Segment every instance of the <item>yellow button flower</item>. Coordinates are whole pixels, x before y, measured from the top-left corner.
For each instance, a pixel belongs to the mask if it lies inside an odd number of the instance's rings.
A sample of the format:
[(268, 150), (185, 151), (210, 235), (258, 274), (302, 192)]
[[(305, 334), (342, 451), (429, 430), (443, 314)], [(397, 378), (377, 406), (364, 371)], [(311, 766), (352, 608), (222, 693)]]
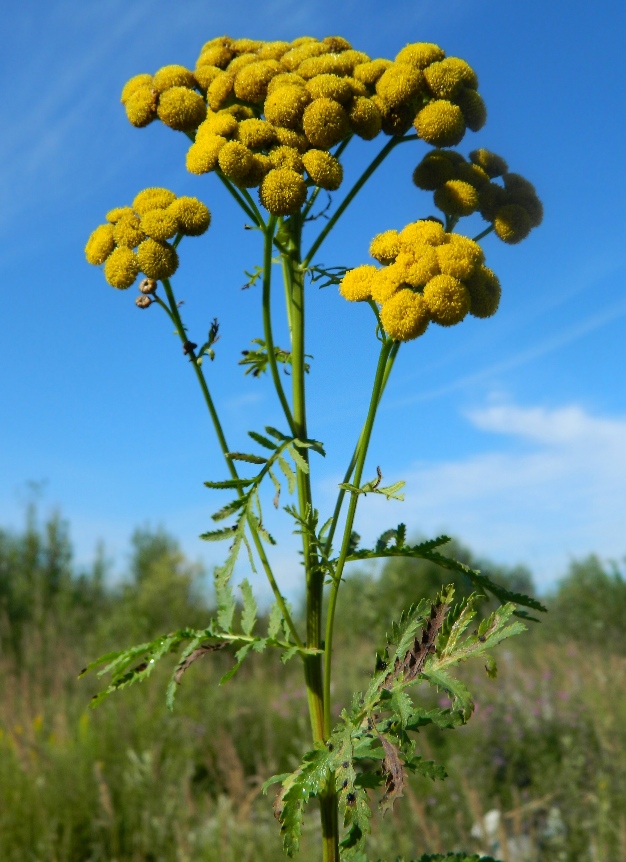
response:
[(496, 154), (484, 148), (480, 148), (469, 153), (470, 161), (484, 170), (490, 178), (500, 177), (508, 171), (508, 166), (505, 160)]
[(371, 265), (363, 265), (347, 271), (341, 281), (339, 289), (340, 293), (346, 300), (354, 302), (365, 301), (372, 299), (372, 287), (375, 276), (379, 273), (378, 269)]
[(397, 63), (406, 63), (420, 69), (424, 69), (432, 63), (442, 60), (445, 56), (445, 52), (437, 45), (433, 43), (426, 43), (422, 42), (418, 43), (407, 44), (397, 55), (395, 59)]
[(105, 278), (110, 285), (118, 289), (127, 289), (133, 284), (140, 271), (139, 261), (136, 253), (129, 248), (122, 247), (114, 249), (107, 259), (105, 265), (104, 270)]
[(264, 104), (264, 111), (266, 119), (275, 125), (296, 130), (300, 129), (304, 111), (311, 101), (311, 97), (307, 90), (303, 87), (292, 85), (285, 85), (277, 88), (269, 94)]
[(395, 108), (410, 103), (419, 93), (423, 86), (423, 74), (417, 69), (413, 68), (407, 64), (398, 63), (393, 65), (383, 73), (376, 83), (376, 92), (384, 101), (388, 107)]
[(220, 150), (227, 144), (227, 139), (218, 135), (206, 134), (195, 141), (188, 150), (186, 157), (186, 167), (189, 172), (194, 174), (199, 175), (212, 171), (217, 167)]
[(154, 74), (152, 86), (159, 93), (163, 93), (164, 91), (173, 87), (184, 87), (193, 89), (196, 83), (192, 72), (183, 66), (179, 65), (169, 65), (161, 68)]
[(137, 88), (127, 99), (125, 103), (125, 108), (128, 120), (134, 126), (139, 128), (145, 127), (156, 118), (157, 102), (157, 95), (151, 86), (144, 85)]
[(243, 179), (252, 166), (253, 155), (247, 147), (236, 141), (227, 142), (220, 150), (218, 158), (219, 166), (224, 175), (235, 182)]
[(504, 242), (508, 244), (517, 244), (528, 236), (532, 227), (531, 219), (526, 209), (517, 204), (507, 204), (499, 209), (496, 214), (493, 224), (496, 235)]
[(114, 238), (118, 247), (136, 248), (145, 238), (145, 234), (141, 227), (140, 220), (135, 214), (124, 216), (118, 220), (114, 226)]
[(146, 235), (159, 242), (163, 242), (175, 236), (178, 231), (178, 223), (169, 209), (156, 209), (146, 212), (141, 219), (141, 228)]
[(348, 117), (344, 109), (340, 104), (329, 98), (319, 98), (310, 103), (304, 111), (303, 120), (303, 127), (305, 135), (313, 147), (320, 149), (328, 149), (341, 141), (349, 132), (349, 124)]
[(383, 304), (380, 313), (381, 323), (386, 333), (393, 339), (397, 341), (407, 341), (417, 338), (425, 332), (429, 323), (429, 312), (423, 297), (409, 289), (401, 289)]
[(478, 209), (479, 201), (478, 191), (470, 184), (462, 180), (453, 179), (447, 181), (435, 191), (434, 198), (435, 205), (443, 212), (454, 216), (461, 217), (470, 215)]
[(167, 189), (159, 187), (150, 187), (143, 190), (137, 194), (133, 202), (133, 208), (140, 216), (149, 210), (158, 208), (165, 209), (175, 200), (176, 196), (174, 193)]
[(286, 168), (272, 169), (267, 173), (262, 182), (259, 191), (259, 198), (263, 206), (273, 215), (287, 215), (297, 212), (305, 201), (307, 193), (307, 187), (302, 177), (292, 169)]
[(461, 281), (449, 275), (437, 275), (426, 284), (423, 293), (424, 300), (433, 321), (443, 326), (449, 326), (454, 325), (462, 321), (469, 311), (470, 307), (470, 295), (467, 289)]
[(137, 251), (137, 255), (140, 270), (148, 277), (156, 280), (160, 280), (173, 275), (178, 266), (178, 256), (176, 250), (167, 243), (161, 243), (149, 238), (142, 242)]
[(152, 75), (144, 73), (133, 76), (124, 86), (120, 100), (122, 104), (126, 104), (129, 99), (139, 88), (144, 87), (152, 88)]
[(211, 215), (209, 210), (206, 205), (194, 197), (182, 196), (177, 198), (174, 202), (170, 204), (166, 211), (169, 214), (175, 219), (181, 232), (189, 236), (197, 236), (203, 234), (208, 229), (211, 219)]
[(311, 149), (302, 156), (302, 161), (312, 181), (320, 188), (331, 191), (338, 189), (341, 184), (343, 177), (343, 168), (337, 159), (325, 151), (315, 149)]
[(470, 313), (477, 318), (487, 318), (492, 316), (498, 309), (501, 293), (501, 288), (499, 280), (493, 271), (485, 266), (479, 266), (471, 277), (465, 283), (470, 295), (471, 303)]
[(352, 131), (364, 140), (372, 140), (379, 134), (382, 124), (382, 115), (379, 109), (371, 99), (366, 97), (358, 96), (354, 98), (352, 103), (348, 110), (348, 120)]
[(461, 141), (464, 135), (466, 125), (463, 113), (458, 105), (454, 104), (447, 100), (434, 100), (421, 109), (415, 118), (414, 125), (419, 137), (434, 146), (443, 147), (455, 146)]
[(196, 129), (206, 118), (207, 109), (204, 101), (200, 95), (194, 91), (182, 86), (174, 86), (160, 95), (157, 111), (158, 116), (164, 124), (175, 130), (183, 131)]
[(85, 255), (88, 262), (93, 265), (99, 265), (103, 263), (111, 253), (115, 247), (115, 242), (113, 233), (114, 229), (112, 224), (104, 224), (97, 227), (91, 234), (87, 242), (85, 249)]
[(398, 231), (394, 230), (388, 230), (374, 237), (370, 245), (369, 252), (371, 257), (384, 264), (389, 264), (393, 262), (401, 249), (401, 245)]

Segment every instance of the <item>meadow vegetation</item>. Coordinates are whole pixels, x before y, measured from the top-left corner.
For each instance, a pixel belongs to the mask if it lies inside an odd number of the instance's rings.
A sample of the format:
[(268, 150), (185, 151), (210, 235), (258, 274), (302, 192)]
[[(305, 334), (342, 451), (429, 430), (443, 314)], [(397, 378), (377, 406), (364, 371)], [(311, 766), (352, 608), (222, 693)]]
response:
[[(156, 684), (135, 687), (92, 711), (88, 701), (99, 686), (94, 677), (78, 681), (77, 674), (90, 658), (119, 645), (147, 640), (182, 625), (204, 626), (212, 614), (212, 597), (200, 567), (185, 559), (174, 538), (160, 531), (137, 530), (125, 578), (112, 583), (104, 552), (85, 570), (74, 565), (67, 525), (58, 516), (40, 524), (32, 511), (22, 532), (0, 531), (0, 860), (14, 862), (267, 862), (282, 856), (270, 799), (261, 794), (261, 782), (269, 775), (294, 769), (308, 745), (310, 730), (299, 663), (290, 662), (278, 672), (279, 659), (268, 653), (255, 656), (241, 667), (238, 685), (216, 685), (234, 659), (227, 648), (196, 662), (182, 680), (174, 713), (166, 710), (163, 685), (171, 667), (155, 668)], [(513, 638), (499, 652), (499, 679), (494, 683), (477, 662), (464, 671), (476, 699), (475, 720), (451, 733), (427, 726), (417, 738), (423, 754), (447, 765), (445, 782), (411, 776), (404, 803), (372, 824), (371, 854), (392, 859), (461, 848), (512, 862), (612, 862), (626, 858), (626, 586), (623, 572), (592, 557), (574, 562), (546, 602), (551, 612), (523, 638)], [(471, 585), (421, 559), (391, 560), (377, 573), (351, 564), (337, 612), (335, 703), (347, 702), (352, 691), (366, 686), (374, 646), (383, 645), (386, 627), (407, 605), (456, 578), (457, 593), (469, 594)], [(530, 572), (491, 565), (457, 544), (448, 552), (514, 590), (532, 592)], [(304, 862), (318, 858), (319, 825), (313, 813), (306, 816), (301, 857)], [(419, 694), (443, 706), (441, 694)]]

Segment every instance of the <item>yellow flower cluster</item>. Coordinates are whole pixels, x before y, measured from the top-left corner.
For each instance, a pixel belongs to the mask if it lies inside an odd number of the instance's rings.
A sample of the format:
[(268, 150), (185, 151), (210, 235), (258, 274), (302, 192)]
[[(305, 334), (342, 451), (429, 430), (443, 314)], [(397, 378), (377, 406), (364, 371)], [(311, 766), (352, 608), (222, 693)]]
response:
[(476, 242), (459, 234), (446, 232), (440, 221), (429, 219), (409, 224), (400, 231), (391, 230), (374, 237), (369, 254), (384, 266), (363, 265), (348, 271), (340, 283), (340, 294), (349, 301), (374, 301), (380, 305), (380, 320), (385, 331), (393, 340), (406, 341), (422, 335), (431, 321), (442, 326), (451, 326), (461, 322), (468, 313), (480, 318), (492, 317), (498, 307), (501, 290), (498, 278), (484, 263), (484, 252)]
[(118, 289), (126, 289), (134, 283), (139, 273), (143, 272), (151, 281), (170, 277), (178, 268), (178, 257), (175, 247), (167, 241), (178, 235), (194, 236), (203, 234), (209, 228), (211, 217), (208, 208), (194, 197), (177, 196), (171, 191), (161, 188), (147, 188), (137, 194), (131, 207), (119, 207), (107, 212), (106, 223), (99, 226), (90, 235), (85, 248), (86, 259), (92, 265), (104, 265), (104, 271), (107, 282)]
[(543, 207), (532, 184), (519, 175), (509, 172), (507, 163), (499, 156), (485, 149), (479, 149), (470, 153), (468, 162), (459, 152), (448, 150), (434, 150), (428, 153), (417, 166), (413, 174), (413, 181), (418, 188), (434, 192), (434, 204), (447, 215), (459, 218), (479, 211), (485, 220), (491, 223), (497, 236), (506, 243), (515, 244), (527, 237), (531, 230), (542, 222)]
[(217, 170), (241, 188), (258, 187), (261, 204), (272, 214), (285, 215), (297, 211), (305, 200), (309, 184), (331, 191), (338, 188), (343, 178), (342, 166), (329, 150), (353, 134), (370, 141), (380, 133), (402, 136), (414, 125), (419, 137), (435, 146), (453, 146), (460, 142), (467, 128), (477, 131), (484, 123), (486, 115), (475, 72), (463, 59), (447, 57), (439, 46), (429, 43), (408, 44), (393, 60), (371, 58), (341, 37), (304, 37), (290, 41), (233, 40), (225, 35), (204, 44), (193, 72), (181, 66), (165, 66), (154, 75), (135, 75), (124, 87), (122, 97), (130, 122), (141, 127), (158, 117), (170, 127), (196, 134), (185, 160), (189, 171), (198, 175)]

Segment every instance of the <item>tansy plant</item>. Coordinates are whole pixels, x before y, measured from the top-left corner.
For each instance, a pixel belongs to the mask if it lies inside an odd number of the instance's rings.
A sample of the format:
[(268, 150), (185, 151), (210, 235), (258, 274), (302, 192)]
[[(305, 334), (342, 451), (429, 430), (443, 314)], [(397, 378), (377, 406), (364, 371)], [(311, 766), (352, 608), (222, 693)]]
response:
[[(181, 649), (166, 697), (171, 707), (183, 674), (199, 658), (223, 646), (234, 649), (234, 664), (221, 681), (228, 681), (250, 654), (272, 648), (303, 663), (313, 743), (294, 772), (271, 777), (264, 786), (279, 785), (274, 805), (287, 856), (297, 852), (304, 811), (313, 798), (320, 805), (322, 860), (365, 859), (365, 843), (375, 798), (384, 814), (402, 795), (408, 772), (443, 779), (444, 769), (422, 756), (415, 734), (427, 724), (450, 729), (466, 722), (474, 709), (471, 694), (452, 672), (462, 661), (479, 657), (494, 676), (492, 647), (523, 630), (527, 609), (544, 610), (536, 600), (509, 591), (441, 552), (447, 537), (408, 545), (403, 524), (385, 531), (372, 547), (360, 549), (353, 528), (357, 507), (370, 493), (401, 501), (403, 482), (384, 486), (380, 473), (365, 481), (364, 467), (376, 415), (401, 345), (423, 336), (431, 324), (448, 327), (461, 323), (468, 314), (487, 319), (497, 311), (501, 290), (497, 275), (487, 267), (479, 240), (491, 233), (507, 244), (516, 244), (541, 222), (542, 208), (533, 186), (487, 149), (474, 149), (467, 158), (452, 148), (485, 124), (486, 112), (473, 68), (431, 43), (408, 44), (393, 60), (369, 57), (340, 37), (269, 42), (221, 37), (204, 44), (194, 71), (175, 64), (130, 79), (120, 97), (132, 126), (141, 127), (158, 120), (187, 137), (186, 167), (193, 175), (215, 174), (263, 238), (263, 257), (252, 278), (261, 284), (262, 336), (241, 360), (249, 374), (270, 373), (283, 414), (282, 425), (248, 432), (255, 451), (231, 450), (206, 378), (204, 357), (213, 359), (219, 324), (215, 320), (201, 346), (191, 341), (172, 284), (182, 238), (204, 234), (211, 222), (208, 208), (194, 197), (179, 197), (162, 187), (141, 190), (130, 205), (112, 209), (86, 242), (87, 261), (104, 267), (105, 278), (114, 288), (129, 289), (141, 275), (137, 307), (159, 307), (174, 325), (207, 407), (225, 463), (226, 477), (204, 483), (228, 499), (212, 517), (218, 526), (201, 537), (227, 546), (225, 563), (215, 570), (216, 615), (203, 630), (180, 629), (150, 642), (101, 657), (89, 666), (111, 676), (110, 685), (93, 702), (148, 676), (162, 656)], [(371, 344), (378, 356), (366, 417), (332, 512), (318, 512), (313, 499), (312, 470), (325, 445), (309, 435), (306, 405), (305, 302), (314, 282), (337, 286), (346, 301), (366, 303), (372, 310)], [(373, 660), (370, 683), (339, 713), (332, 699), (333, 634), (338, 595), (347, 563), (392, 557), (422, 558), (465, 576), (475, 586), (472, 596), (455, 604), (451, 586), (407, 609), (399, 621), (390, 623), (387, 645)], [(412, 176), (417, 187), (431, 192), (440, 213), (373, 237), (369, 251), (374, 261), (352, 269), (316, 265), (316, 255), (341, 217), (378, 166), (400, 145), (419, 146), (428, 145)], [(302, 626), (292, 613), (272, 570), (271, 547), (276, 543), (263, 526), (261, 491), (269, 484), (278, 508), (285, 487), (292, 499), (284, 508), (301, 539), (306, 615)], [(258, 632), (256, 603), (248, 580), (240, 583), (241, 605), (232, 590), (235, 567), (241, 551), (267, 577), (274, 596), (266, 631)], [(385, 142), (354, 185), (342, 195), (343, 164), (354, 136), (371, 142), (382, 135)], [(275, 345), (272, 324), (272, 263), (281, 262), (290, 339), (288, 350)], [(420, 683), (446, 693), (450, 708), (425, 708), (414, 693)], [(472, 239), (457, 230), (460, 220), (479, 211), (488, 226)], [(476, 604), (487, 593), (501, 605), (475, 628)], [(319, 221), (321, 191), (339, 194), (339, 202), (324, 207)]]

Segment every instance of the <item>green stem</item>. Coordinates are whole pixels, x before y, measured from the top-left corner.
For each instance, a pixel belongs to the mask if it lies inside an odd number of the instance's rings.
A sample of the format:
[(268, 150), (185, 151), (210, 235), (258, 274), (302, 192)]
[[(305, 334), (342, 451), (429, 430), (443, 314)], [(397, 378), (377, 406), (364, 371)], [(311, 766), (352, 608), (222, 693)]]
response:
[(472, 239), (476, 242), (478, 241), (493, 231), (494, 231), (494, 225), (492, 224)]
[(246, 202), (238, 189), (217, 169), (215, 172), (219, 179), (227, 190), (252, 221), (256, 224), (257, 227), (261, 227), (264, 223), (262, 218), (258, 221), (257, 216), (253, 210)]
[[(193, 349), (189, 349), (188, 353), (202, 392), (208, 410), (212, 420), (219, 444), (232, 479), (239, 479), (237, 470), (232, 460), (228, 455), (230, 451), (212, 398), (201, 367), (198, 363)], [(295, 642), (299, 647), (303, 647), (303, 643), (299, 636), (273, 573), (254, 520), (249, 515), (248, 524), (260, 560), (284, 619)], [(184, 326), (169, 279), (163, 278), (162, 283), (168, 299), (169, 307), (157, 297), (155, 298), (159, 305), (165, 309), (174, 324), (180, 339), (184, 345), (188, 340)]]
[[(341, 550), (333, 578), (326, 621), (326, 633), (324, 647), (324, 726), (325, 734), (331, 734), (331, 692), (332, 646), (337, 597), (343, 571), (348, 554), (358, 499), (358, 493), (352, 493), (345, 524)], [(377, 410), (380, 402), (388, 359), (395, 343), (390, 339), (386, 339), (382, 344), (368, 412), (362, 434), (357, 458), (353, 484), (360, 487), (366, 457)]]
[(271, 276), (273, 241), (277, 218), (272, 216), (264, 232), (263, 290), (263, 320), (265, 344), (271, 373), (275, 388), (286, 418), (293, 436), (297, 436), (292, 413), (284, 392), (277, 365), (275, 349), (273, 338), (271, 319)]
[[(346, 491), (340, 488), (338, 495), (324, 550), (327, 555), (331, 555), (332, 541), (338, 525), (338, 521)], [(379, 403), (382, 398), (396, 357), (402, 342), (394, 342), (386, 364), (384, 375), (381, 388)], [(350, 482), (364, 436), (365, 432), (365, 424), (364, 424), (342, 482), (346, 483)]]
[(336, 211), (326, 224), (309, 250), (302, 264), (304, 268), (308, 267), (311, 261), (328, 235), (344, 212), (366, 182), (393, 149), (399, 144), (407, 140), (412, 140), (415, 136), (401, 137), (403, 138), (392, 137), (364, 171), (352, 187)]

